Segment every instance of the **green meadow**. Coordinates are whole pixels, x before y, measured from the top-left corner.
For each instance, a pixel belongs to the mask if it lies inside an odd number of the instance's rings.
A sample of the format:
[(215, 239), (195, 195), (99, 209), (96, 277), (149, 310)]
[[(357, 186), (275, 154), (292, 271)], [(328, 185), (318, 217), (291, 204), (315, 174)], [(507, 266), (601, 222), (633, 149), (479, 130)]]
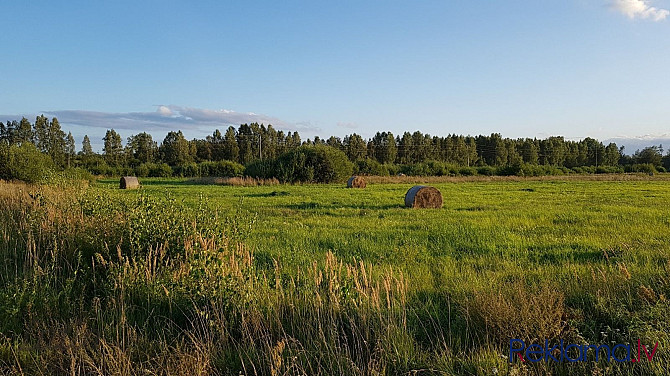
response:
[[(660, 178), (614, 176), (607, 179), (476, 179), (430, 183), (443, 193), (443, 209), (407, 209), (402, 202), (410, 183), (368, 184), (367, 189), (347, 189), (343, 184), (243, 186), (207, 185), (184, 179), (145, 179), (140, 190), (120, 191), (117, 180), (101, 180), (88, 187), (54, 189), (45, 187), (3, 185), (3, 236), (0, 246), (5, 262), (2, 299), (3, 343), (0, 358), (6, 372), (40, 373), (47, 369), (90, 374), (202, 374), (436, 374), (665, 374), (670, 365), (670, 303), (669, 180)], [(527, 362), (507, 358), (512, 337), (531, 343), (622, 344), (659, 344), (652, 361), (630, 362), (594, 361), (592, 352), (585, 363)], [(78, 334), (88, 339), (77, 343)]]
[[(515, 271), (530, 276), (548, 269), (555, 273), (568, 267), (597, 267), (619, 262), (633, 268), (653, 268), (666, 266), (669, 254), (670, 212), (665, 204), (670, 200), (669, 181), (567, 181), (563, 180), (473, 181), (431, 184), (443, 193), (444, 207), (440, 210), (404, 208), (404, 193), (415, 184), (370, 184), (367, 189), (348, 189), (341, 184), (321, 185), (286, 185), (245, 187), (200, 185), (184, 180), (148, 180), (141, 191), (122, 192), (126, 196), (147, 195), (153, 197), (170, 197), (181, 205), (206, 208), (236, 218), (250, 227), (245, 242), (254, 249), (256, 259), (278, 259), (288, 266), (306, 265), (330, 252), (346, 262), (365, 261), (375, 265), (396, 267), (420, 278), (433, 277), (442, 267), (462, 269), (475, 265), (473, 279), (490, 271)], [(117, 191), (117, 181), (103, 181), (100, 190)], [(423, 281), (416, 287), (424, 288), (428, 285)]]

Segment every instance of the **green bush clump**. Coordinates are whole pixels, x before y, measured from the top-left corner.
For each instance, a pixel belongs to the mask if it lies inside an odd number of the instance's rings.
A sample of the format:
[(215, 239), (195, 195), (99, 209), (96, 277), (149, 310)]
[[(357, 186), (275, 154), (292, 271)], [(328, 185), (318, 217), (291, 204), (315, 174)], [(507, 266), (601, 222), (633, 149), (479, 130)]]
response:
[(467, 176), (473, 176), (477, 174), (477, 170), (473, 167), (463, 167), (459, 169), (458, 168), (457, 173), (458, 175)]
[(213, 161), (202, 162), (197, 166), (199, 166), (200, 174), (201, 176), (220, 177), (242, 177), (245, 171), (245, 167), (238, 163), (232, 161), (226, 160), (220, 160), (222, 161), (211, 162)]
[(389, 163), (382, 165), (385, 167), (388, 172), (389, 176), (395, 176), (401, 173), (401, 169), (399, 165)]
[(495, 168), (490, 166), (482, 166), (477, 169), (477, 173), (480, 175), (489, 176), (497, 175), (495, 174), (497, 173)]
[(186, 177), (200, 177), (200, 169), (199, 165), (193, 162), (188, 163), (176, 166), (173, 169), (173, 173), (175, 176)]
[(389, 176), (389, 170), (387, 166), (376, 161), (372, 159), (362, 159), (355, 162), (354, 169), (354, 173), (364, 175), (385, 176)]
[(164, 163), (157, 164), (153, 163), (146, 163), (149, 170), (149, 177), (171, 177), (173, 174), (173, 170), (168, 164)]
[(24, 181), (30, 183), (37, 183), (46, 180), (55, 167), (50, 157), (40, 151), (31, 143), (24, 143), (20, 146), (13, 145), (9, 147), (4, 146), (0, 152), (6, 155), (0, 158), (0, 178), (8, 180), (14, 179)]
[(256, 178), (267, 179), (275, 177), (276, 165), (276, 160), (256, 160), (246, 165), (244, 169), (244, 175)]
[(595, 173), (598, 174), (607, 174), (618, 173), (622, 173), (625, 171), (619, 166), (598, 166), (596, 169)]
[(329, 183), (342, 181), (349, 177), (353, 172), (353, 165), (342, 151), (332, 147), (323, 145), (304, 145), (296, 149), (285, 153), (277, 159), (276, 166), (275, 177), (281, 181), (294, 183), (299, 182), (306, 182)]
[(140, 177), (148, 177), (150, 172), (149, 167), (148, 168), (147, 164), (142, 164), (138, 166), (137, 166), (134, 171), (135, 172), (135, 176)]
[(646, 164), (638, 164), (628, 165), (624, 167), (625, 172), (639, 172), (643, 173), (652, 174), (658, 172), (656, 168), (653, 164), (648, 163)]

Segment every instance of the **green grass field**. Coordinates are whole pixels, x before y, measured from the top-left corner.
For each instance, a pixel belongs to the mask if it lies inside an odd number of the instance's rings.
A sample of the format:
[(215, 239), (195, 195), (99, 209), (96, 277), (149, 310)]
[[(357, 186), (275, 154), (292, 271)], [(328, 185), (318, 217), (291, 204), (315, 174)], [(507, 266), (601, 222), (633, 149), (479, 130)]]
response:
[[(403, 195), (414, 184), (369, 184), (365, 190), (347, 189), (342, 185), (284, 185), (245, 187), (195, 184), (186, 180), (145, 179), (139, 191), (118, 191), (117, 180), (103, 180), (82, 191), (73, 211), (83, 224), (67, 230), (39, 230), (37, 248), (56, 241), (75, 255), (61, 262), (71, 266), (79, 258), (89, 276), (102, 273), (86, 260), (99, 258), (98, 266), (117, 263), (104, 270), (100, 282), (79, 286), (85, 297), (73, 299), (80, 305), (92, 336), (118, 347), (118, 357), (127, 357), (130, 369), (155, 366), (179, 374), (183, 363), (152, 363), (154, 358), (174, 353), (196, 357), (204, 373), (237, 374), (538, 374), (664, 374), (670, 365), (670, 304), (666, 298), (670, 292), (670, 210), (670, 181), (656, 178), (624, 179), (500, 179), (431, 183), (443, 193), (444, 207), (438, 210), (404, 208)], [(594, 362), (558, 364), (508, 362), (508, 343), (513, 337), (536, 343), (561, 340), (577, 344), (659, 343), (655, 359), (639, 363)], [(36, 341), (10, 313), (4, 313), (17, 323), (3, 329), (8, 342), (2, 353), (8, 370), (32, 365), (16, 353), (25, 348), (24, 357), (49, 360), (36, 355)], [(6, 269), (3, 283), (13, 289), (35, 272), (16, 273), (10, 279)], [(116, 310), (105, 320), (95, 317), (94, 299)], [(132, 331), (136, 342), (119, 344), (118, 332)], [(21, 312), (27, 308), (7, 297), (0, 303)], [(196, 241), (180, 245), (194, 233), (219, 245)], [(66, 322), (70, 311), (49, 314), (55, 322)], [(11, 254), (9, 240), (2, 248), (5, 259), (22, 258)], [(232, 251), (228, 242), (244, 244), (244, 252)], [(138, 350), (142, 343), (155, 343), (154, 350)], [(4, 234), (22, 230), (5, 225)], [(54, 290), (66, 282), (52, 280)], [(227, 327), (222, 335), (212, 327)], [(185, 229), (171, 237), (175, 227)], [(101, 361), (91, 355), (91, 365)]]
[[(664, 204), (670, 200), (669, 181), (541, 181), (464, 182), (434, 184), (444, 195), (444, 208), (440, 210), (410, 210), (403, 206), (404, 194), (413, 184), (373, 184), (362, 190), (348, 189), (341, 185), (317, 185), (246, 187), (197, 185), (184, 181), (154, 181), (146, 181), (142, 191), (128, 191), (126, 195), (168, 196), (193, 208), (204, 202), (205, 206), (228, 216), (238, 216), (252, 227), (247, 241), (259, 259), (280, 259), (288, 265), (307, 265), (330, 251), (347, 262), (361, 260), (378, 265), (391, 265), (419, 275), (430, 276), (443, 267), (456, 266), (460, 269), (475, 265), (478, 272), (514, 269), (531, 275), (544, 269), (559, 270), (569, 267), (599, 266), (614, 262), (622, 262), (633, 268), (655, 268), (666, 264), (670, 255), (668, 232), (670, 228), (670, 212)], [(117, 182), (104, 181), (101, 187), (116, 190)]]

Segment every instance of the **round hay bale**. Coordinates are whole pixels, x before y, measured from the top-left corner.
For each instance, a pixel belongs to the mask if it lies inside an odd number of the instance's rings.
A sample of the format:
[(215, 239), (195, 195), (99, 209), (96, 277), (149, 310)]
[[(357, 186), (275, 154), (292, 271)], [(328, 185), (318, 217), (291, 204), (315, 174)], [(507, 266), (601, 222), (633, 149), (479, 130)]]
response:
[(347, 184), (347, 188), (365, 188), (366, 186), (366, 180), (359, 176), (353, 176), (348, 180)]
[(441, 208), (443, 204), (442, 196), (439, 190), (433, 187), (427, 186), (417, 185), (408, 190), (405, 196), (405, 203), (406, 207), (415, 208)]
[(140, 184), (138, 178), (133, 176), (125, 176), (120, 178), (120, 189), (136, 189), (140, 188)]

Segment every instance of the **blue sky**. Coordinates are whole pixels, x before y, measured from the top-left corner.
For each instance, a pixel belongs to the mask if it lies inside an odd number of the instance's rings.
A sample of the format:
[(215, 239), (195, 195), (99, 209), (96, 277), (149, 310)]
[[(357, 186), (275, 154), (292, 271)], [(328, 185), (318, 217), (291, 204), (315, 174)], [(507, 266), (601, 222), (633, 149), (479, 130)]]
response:
[(3, 1), (0, 6), (5, 21), (0, 41), (4, 53), (0, 61), (0, 121), (43, 113), (56, 117), (80, 139), (87, 132), (95, 143), (112, 126), (125, 137), (147, 130), (160, 141), (170, 129), (182, 129), (188, 137), (203, 137), (216, 129), (251, 121), (270, 123), (284, 130), (299, 130), (303, 138), (358, 133), (368, 137), (377, 131), (421, 131), (436, 135), (501, 133), (508, 137), (543, 137), (559, 134), (569, 138), (660, 137), (670, 134), (670, 15), (670, 0), (452, 1), (196, 1), (127, 1), (102, 2), (90, 1)]

